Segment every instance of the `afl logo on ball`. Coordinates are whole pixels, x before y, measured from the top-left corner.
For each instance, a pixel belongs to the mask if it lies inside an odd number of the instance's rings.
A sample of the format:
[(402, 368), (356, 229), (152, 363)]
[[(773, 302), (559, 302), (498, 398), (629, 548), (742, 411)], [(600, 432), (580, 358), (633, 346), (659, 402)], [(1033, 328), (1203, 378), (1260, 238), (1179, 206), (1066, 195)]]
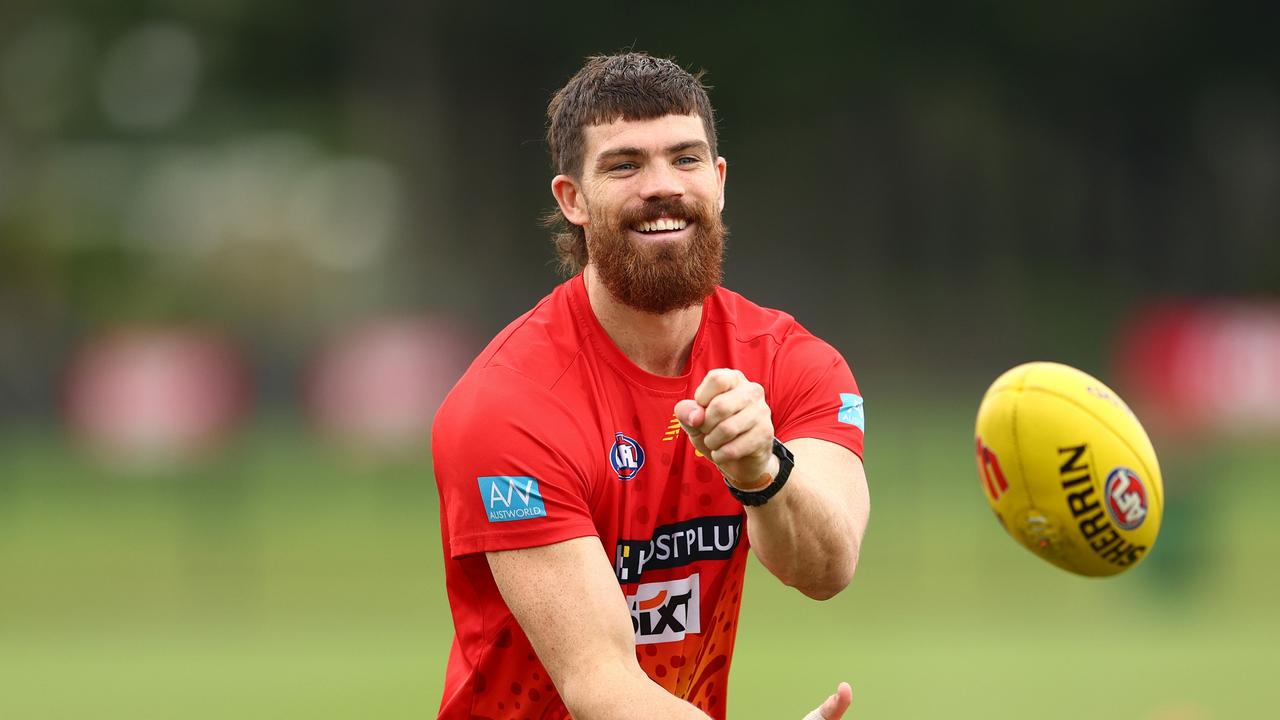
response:
[(1123, 530), (1134, 530), (1142, 524), (1148, 512), (1148, 499), (1147, 492), (1140, 478), (1133, 470), (1123, 467), (1117, 467), (1111, 471), (1107, 478), (1105, 488), (1106, 506), (1113, 521)]
[(615, 440), (609, 454), (609, 460), (619, 479), (625, 481), (634, 478), (644, 464), (645, 454), (640, 445), (633, 439), (618, 431), (615, 435)]

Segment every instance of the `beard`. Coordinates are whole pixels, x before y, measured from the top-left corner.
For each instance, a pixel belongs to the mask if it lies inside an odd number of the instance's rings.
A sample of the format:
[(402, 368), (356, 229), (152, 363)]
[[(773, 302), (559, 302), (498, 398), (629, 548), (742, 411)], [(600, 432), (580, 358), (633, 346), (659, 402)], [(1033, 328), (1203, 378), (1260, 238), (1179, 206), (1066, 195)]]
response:
[[(586, 235), (589, 261), (595, 268), (606, 289), (619, 301), (637, 310), (657, 314), (688, 308), (702, 303), (721, 283), (726, 231), (718, 212), (704, 204), (690, 204), (678, 199), (648, 201), (641, 206), (620, 211), (617, 215), (594, 219)], [(642, 222), (655, 220), (661, 217), (683, 219), (693, 224), (691, 236), (687, 240), (673, 241), (634, 242), (630, 236), (631, 228)]]

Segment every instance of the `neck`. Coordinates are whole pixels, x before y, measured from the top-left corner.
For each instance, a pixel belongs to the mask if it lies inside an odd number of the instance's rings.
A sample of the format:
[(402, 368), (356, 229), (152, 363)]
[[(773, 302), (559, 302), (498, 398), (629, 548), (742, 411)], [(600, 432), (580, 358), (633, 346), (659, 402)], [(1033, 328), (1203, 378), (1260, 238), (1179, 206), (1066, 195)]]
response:
[(601, 281), (592, 264), (584, 268), (584, 280), (591, 308), (609, 337), (625, 356), (642, 369), (655, 375), (676, 376), (683, 374), (701, 321), (703, 306), (699, 305), (658, 315), (637, 310), (621, 302), (610, 293)]

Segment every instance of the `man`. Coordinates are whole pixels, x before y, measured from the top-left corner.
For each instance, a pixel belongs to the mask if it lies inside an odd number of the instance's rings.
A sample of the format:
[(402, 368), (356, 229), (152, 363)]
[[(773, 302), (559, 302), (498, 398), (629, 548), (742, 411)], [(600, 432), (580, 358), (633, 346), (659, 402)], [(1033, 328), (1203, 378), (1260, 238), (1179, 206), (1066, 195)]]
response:
[[(703, 84), (671, 61), (629, 53), (590, 59), (549, 104), (548, 139), (556, 175), (551, 183), (565, 229), (555, 240), (563, 263), (577, 273), (496, 337), (453, 389), (434, 422), (433, 453), (440, 497), (447, 586), (455, 627), (439, 718), (725, 718), (728, 676), (749, 545), (770, 573), (814, 599), (830, 598), (852, 578), (870, 506), (861, 461), (863, 437), (862, 398), (845, 360), (783, 313), (759, 307), (720, 286), (726, 161), (717, 155), (713, 112)], [(838, 720), (852, 701), (847, 683), (808, 717)]]

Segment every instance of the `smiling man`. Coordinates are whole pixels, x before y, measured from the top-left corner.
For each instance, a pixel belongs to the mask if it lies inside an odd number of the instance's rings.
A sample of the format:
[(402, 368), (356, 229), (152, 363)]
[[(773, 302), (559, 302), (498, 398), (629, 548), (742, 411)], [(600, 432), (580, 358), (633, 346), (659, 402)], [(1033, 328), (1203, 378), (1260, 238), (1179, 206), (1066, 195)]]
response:
[[(448, 591), (455, 631), (439, 718), (725, 718), (728, 680), (749, 547), (773, 575), (813, 599), (829, 599), (851, 582), (870, 510), (862, 463), (863, 413), (858, 387), (844, 358), (784, 313), (761, 307), (722, 287), (726, 161), (717, 154), (714, 114), (702, 82), (671, 61), (631, 53), (590, 59), (548, 105), (548, 140), (555, 172), (551, 189), (559, 210), (556, 249), (571, 278), (497, 335), (457, 384), (436, 417), (433, 438)], [(806, 718), (839, 720), (851, 703), (851, 689), (844, 683)]]

